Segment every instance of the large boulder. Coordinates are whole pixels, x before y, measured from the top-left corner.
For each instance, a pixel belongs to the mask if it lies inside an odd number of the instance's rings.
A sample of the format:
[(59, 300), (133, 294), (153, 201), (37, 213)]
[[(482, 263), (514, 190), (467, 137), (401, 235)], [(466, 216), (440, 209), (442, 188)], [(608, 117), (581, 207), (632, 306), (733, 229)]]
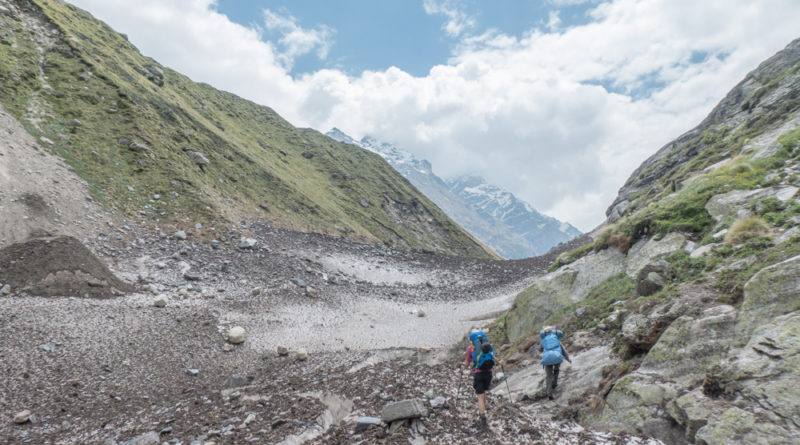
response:
[(678, 395), (679, 389), (675, 384), (663, 381), (656, 376), (635, 372), (623, 377), (618, 381), (606, 398), (606, 403), (601, 414), (592, 422), (615, 433), (628, 433), (653, 436), (669, 443), (681, 443), (685, 433), (666, 412), (666, 404)]
[(598, 283), (623, 271), (625, 266), (625, 256), (616, 249), (610, 248), (586, 256), (570, 264), (566, 265), (534, 282), (530, 287), (518, 295), (513, 308), (506, 317), (505, 326), (509, 340), (514, 340), (538, 329), (545, 320), (566, 307), (583, 300), (591, 289)]
[(636, 278), (642, 269), (655, 260), (681, 250), (687, 243), (687, 239), (685, 235), (678, 233), (669, 233), (660, 239), (650, 238), (641, 240), (632, 246), (628, 252), (627, 263), (625, 271), (629, 277)]
[(428, 411), (426, 405), (422, 399), (407, 399), (397, 402), (391, 403), (385, 406), (382, 411), (381, 420), (387, 424), (397, 420), (424, 417), (428, 415)]
[(635, 313), (627, 316), (622, 324), (621, 331), (621, 338), (630, 353), (644, 351), (648, 351), (658, 340), (662, 333), (670, 324), (674, 320), (682, 314), (686, 313), (689, 308), (690, 303), (686, 300), (681, 299), (679, 300), (673, 300), (655, 307), (649, 315)]
[(736, 345), (741, 346), (748, 342), (753, 331), (759, 326), (769, 322), (773, 317), (795, 311), (800, 309), (800, 279), (800, 255), (763, 269), (753, 276), (744, 286), (744, 296), (736, 329)]
[(667, 409), (670, 415), (681, 427), (685, 428), (685, 438), (687, 442), (694, 443), (696, 434), (698, 430), (706, 425), (714, 416), (718, 408), (717, 402), (703, 395), (702, 389), (697, 389), (683, 395), (672, 401), (667, 405)]
[(800, 310), (766, 321), (763, 325), (756, 329), (746, 346), (736, 353), (736, 365), (744, 376), (751, 377), (773, 379), (780, 376), (800, 376)]
[(695, 438), (695, 444), (708, 445), (751, 444), (778, 445), (797, 443), (798, 436), (775, 424), (756, 413), (733, 406), (721, 414), (716, 422), (708, 424), (697, 431)]
[(721, 221), (739, 219), (745, 218), (751, 215), (748, 204), (753, 200), (773, 197), (783, 202), (787, 201), (793, 197), (797, 192), (799, 188), (792, 186), (778, 186), (752, 190), (737, 190), (713, 196), (707, 203), (705, 207), (711, 216), (717, 221)]
[(720, 362), (725, 356), (733, 340), (734, 327), (736, 322), (736, 310), (727, 304), (706, 309), (699, 317), (682, 316), (673, 321), (650, 350), (639, 368), (641, 372), (656, 373), (685, 387), (695, 386), (703, 381), (706, 369)]
[(636, 278), (636, 291), (639, 296), (649, 296), (654, 294), (664, 288), (667, 283), (667, 278), (669, 271), (669, 265), (666, 261), (662, 260), (654, 264), (649, 264), (639, 271)]

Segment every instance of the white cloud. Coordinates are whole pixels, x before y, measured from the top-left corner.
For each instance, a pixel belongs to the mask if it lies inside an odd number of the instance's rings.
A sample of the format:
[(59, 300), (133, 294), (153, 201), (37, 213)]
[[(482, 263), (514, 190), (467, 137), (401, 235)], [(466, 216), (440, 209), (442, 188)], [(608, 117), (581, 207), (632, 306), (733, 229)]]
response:
[[(449, 63), (433, 67), (426, 77), (415, 77), (396, 68), (365, 72), (353, 78), (338, 70), (324, 70), (292, 79), (275, 44), (261, 41), (257, 32), (235, 24), (214, 11), (212, 0), (135, 0), (73, 0), (129, 36), (144, 53), (194, 78), (271, 107), (296, 125), (313, 127), (325, 131), (334, 125), (358, 138), (368, 133), (431, 160), (438, 175), (450, 175), (477, 170), (489, 180), (508, 189), (541, 211), (589, 230), (604, 219), (604, 211), (632, 171), (650, 154), (696, 124), (745, 74), (797, 36), (796, 20), (800, 7), (795, 0), (750, 1), (746, 0), (615, 0), (597, 5), (590, 13), (590, 23), (550, 32), (538, 28), (518, 37), (496, 32), (468, 36), (454, 24), (452, 30), (463, 36)], [(454, 3), (426, 2), (431, 11), (453, 10)], [(709, 54), (701, 63), (690, 63), (694, 54)]]
[(308, 53), (316, 49), (317, 55), (322, 61), (326, 58), (333, 43), (332, 38), (334, 33), (333, 29), (324, 25), (319, 26), (315, 29), (307, 30), (297, 25), (297, 20), (292, 16), (283, 16), (268, 9), (263, 9), (264, 23), (267, 30), (274, 30), (283, 34), (278, 43), (286, 49), (281, 55), (286, 67), (290, 69), (295, 58)]
[(549, 11), (549, 17), (547, 25), (547, 29), (553, 31), (557, 30), (560, 26), (562, 21), (561, 20), (559, 12), (556, 10), (554, 11)]
[(467, 14), (461, 8), (460, 0), (423, 0), (423, 6), (426, 13), (430, 15), (441, 14), (445, 16), (447, 20), (443, 26), (443, 28), (448, 35), (452, 37), (458, 37), (466, 31), (475, 27), (476, 23), (475, 19)]
[(585, 4), (593, 3), (597, 3), (601, 0), (547, 0), (547, 3), (558, 7), (578, 5)]

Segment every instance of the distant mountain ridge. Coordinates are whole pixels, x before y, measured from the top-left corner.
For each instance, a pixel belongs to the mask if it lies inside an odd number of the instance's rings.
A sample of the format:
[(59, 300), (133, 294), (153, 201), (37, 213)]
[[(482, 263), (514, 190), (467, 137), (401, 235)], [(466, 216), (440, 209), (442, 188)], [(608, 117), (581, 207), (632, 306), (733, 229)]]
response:
[(482, 177), (473, 175), (466, 175), (446, 180), (449, 189), (467, 201), (481, 214), (501, 222), (515, 233), (527, 241), (536, 255), (545, 253), (552, 247), (582, 234), (579, 230), (570, 224), (542, 214), (536, 210), (528, 203), (519, 199), (511, 193), (495, 185), (487, 183)]
[(466, 175), (444, 180), (434, 174), (430, 161), (418, 159), (410, 153), (392, 145), (367, 136), (358, 141), (336, 128), (325, 134), (336, 140), (358, 146), (377, 153), (464, 228), (503, 257), (513, 259), (536, 256), (547, 252), (551, 247), (580, 235), (580, 231), (571, 225), (540, 213), (531, 206), (500, 187), (490, 184), (478, 175)]

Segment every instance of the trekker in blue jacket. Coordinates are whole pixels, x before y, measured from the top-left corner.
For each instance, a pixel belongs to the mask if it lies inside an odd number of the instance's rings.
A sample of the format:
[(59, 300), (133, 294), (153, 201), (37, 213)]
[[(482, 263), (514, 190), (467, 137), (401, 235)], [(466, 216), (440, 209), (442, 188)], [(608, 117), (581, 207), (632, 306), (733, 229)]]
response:
[(542, 352), (542, 357), (541, 361), (546, 373), (546, 393), (549, 400), (554, 400), (553, 393), (558, 384), (558, 379), (560, 364), (565, 359), (571, 363), (571, 360), (567, 352), (561, 343), (561, 339), (563, 336), (563, 332), (551, 326), (545, 326), (540, 332), (540, 352)]

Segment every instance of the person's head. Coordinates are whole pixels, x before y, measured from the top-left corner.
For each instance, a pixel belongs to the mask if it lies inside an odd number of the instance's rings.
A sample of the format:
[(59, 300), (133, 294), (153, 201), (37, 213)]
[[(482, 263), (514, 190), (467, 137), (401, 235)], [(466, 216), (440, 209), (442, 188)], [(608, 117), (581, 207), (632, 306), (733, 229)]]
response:
[(542, 330), (546, 333), (548, 333), (553, 331), (556, 329), (552, 326), (544, 326)]

